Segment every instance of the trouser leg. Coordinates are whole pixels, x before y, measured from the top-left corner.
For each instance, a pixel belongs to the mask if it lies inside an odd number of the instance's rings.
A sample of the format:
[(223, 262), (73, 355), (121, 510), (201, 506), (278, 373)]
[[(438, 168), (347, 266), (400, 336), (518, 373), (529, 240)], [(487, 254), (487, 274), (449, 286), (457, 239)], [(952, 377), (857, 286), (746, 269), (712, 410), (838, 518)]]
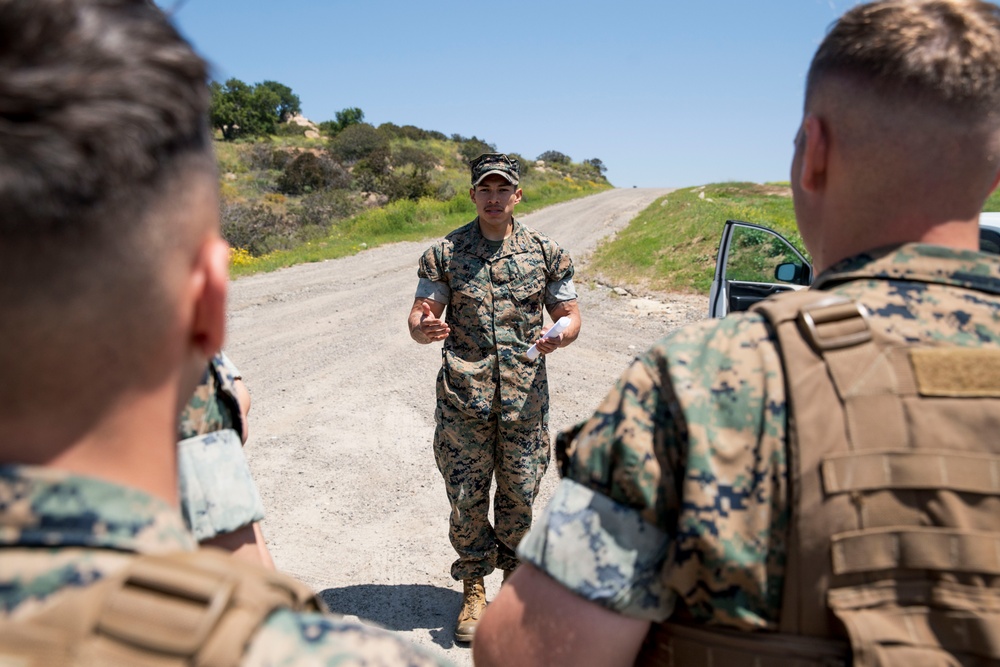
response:
[(494, 464), (493, 450), (496, 439), (496, 418), (487, 421), (472, 418), (448, 406), (439, 404), (437, 411), (437, 426), (434, 439), (434, 450), (436, 462), (443, 477), (451, 509), (449, 524), (449, 538), (459, 557), (452, 565), (451, 574), (457, 580), (483, 577), (492, 572), (496, 558), (496, 540), (493, 529), (489, 522), (489, 492)]
[(511, 570), (519, 564), (514, 550), (531, 525), (532, 505), (549, 462), (550, 452), (547, 415), (539, 419), (531, 422), (499, 422), (498, 427), (499, 434), (495, 460), (496, 491), (494, 497), (494, 519), (497, 548), (496, 566), (504, 570)]

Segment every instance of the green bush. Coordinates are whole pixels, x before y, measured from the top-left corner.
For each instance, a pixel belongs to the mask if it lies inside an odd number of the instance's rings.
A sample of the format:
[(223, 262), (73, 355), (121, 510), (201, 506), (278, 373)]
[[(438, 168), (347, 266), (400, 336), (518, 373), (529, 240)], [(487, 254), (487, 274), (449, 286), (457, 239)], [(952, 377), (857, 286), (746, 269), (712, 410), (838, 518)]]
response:
[(571, 158), (565, 154), (554, 150), (548, 150), (539, 155), (536, 159), (549, 163), (567, 165), (571, 163)]
[(328, 189), (349, 187), (351, 181), (350, 176), (344, 167), (325, 156), (320, 157), (311, 152), (303, 152), (289, 162), (282, 173), (277, 182), (277, 187), (280, 192), (291, 195), (298, 195)]
[(300, 200), (298, 205), (290, 211), (300, 226), (313, 226), (326, 227), (338, 221), (355, 215), (363, 209), (359, 197), (346, 190), (338, 189), (318, 192), (307, 195)]
[(245, 147), (240, 147), (240, 157), (250, 170), (256, 171), (283, 170), (293, 156), (291, 152), (276, 146), (271, 141), (251, 143)]
[(388, 196), (390, 201), (405, 199), (417, 201), (423, 198), (434, 197), (436, 192), (426, 171), (413, 167), (394, 171), (384, 176), (380, 184), (380, 191)]
[(221, 233), (231, 247), (248, 251), (251, 255), (258, 256), (287, 245), (283, 241), (294, 239), (296, 226), (291, 219), (274, 211), (266, 205), (223, 201), (221, 208)]
[(345, 164), (353, 164), (379, 151), (389, 152), (389, 142), (386, 136), (371, 125), (366, 123), (350, 124), (329, 141), (328, 150), (334, 159)]

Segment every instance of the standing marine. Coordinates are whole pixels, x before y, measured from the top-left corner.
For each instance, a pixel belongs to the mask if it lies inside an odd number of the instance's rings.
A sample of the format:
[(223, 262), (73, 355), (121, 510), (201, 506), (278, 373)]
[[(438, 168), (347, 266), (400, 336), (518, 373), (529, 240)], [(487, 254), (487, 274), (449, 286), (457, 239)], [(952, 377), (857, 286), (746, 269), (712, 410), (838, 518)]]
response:
[[(486, 603), (483, 578), (497, 568), (503, 570), (505, 580), (519, 563), (515, 550), (532, 522), (532, 504), (549, 461), (548, 396), (545, 356), (575, 341), (580, 331), (580, 318), (570, 256), (555, 241), (515, 220), (512, 213), (522, 197), (519, 161), (499, 153), (489, 153), (472, 160), (470, 198), (475, 204), (478, 217), (429, 248), (419, 259), (419, 282), (407, 325), (414, 340), (422, 344), (443, 341), (442, 364), (436, 383), (434, 453), (451, 505), (449, 537), (459, 556), (450, 569), (454, 579), (463, 581), (463, 603), (457, 620), (455, 638), (461, 642), (471, 641)], [(571, 322), (560, 335), (542, 339), (545, 311), (555, 321), (566, 316)], [(495, 475), (494, 524), (488, 520), (490, 484)], [(526, 355), (533, 342), (542, 355), (532, 360)]]

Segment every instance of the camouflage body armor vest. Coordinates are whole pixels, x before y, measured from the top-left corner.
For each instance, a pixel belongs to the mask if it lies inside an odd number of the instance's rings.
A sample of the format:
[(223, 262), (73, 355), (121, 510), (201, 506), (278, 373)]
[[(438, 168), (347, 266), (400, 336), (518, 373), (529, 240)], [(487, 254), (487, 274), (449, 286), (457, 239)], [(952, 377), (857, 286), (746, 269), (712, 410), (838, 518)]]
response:
[(322, 605), (305, 585), (285, 576), (238, 561), (222, 550), (203, 549), (164, 556), (138, 556), (122, 571), (80, 590), (62, 594), (57, 601), (23, 618), (0, 622), (0, 664), (21, 667), (71, 666), (76, 667), (232, 667), (239, 665), (252, 636), (271, 613), (279, 609), (319, 611)]
[(664, 623), (651, 631), (637, 664), (787, 667), (854, 665), (858, 667), (1000, 665), (1000, 350), (892, 342), (871, 327), (863, 305), (820, 291), (801, 291), (755, 305), (777, 333), (789, 404), (789, 461), (792, 516), (779, 633), (742, 633)]

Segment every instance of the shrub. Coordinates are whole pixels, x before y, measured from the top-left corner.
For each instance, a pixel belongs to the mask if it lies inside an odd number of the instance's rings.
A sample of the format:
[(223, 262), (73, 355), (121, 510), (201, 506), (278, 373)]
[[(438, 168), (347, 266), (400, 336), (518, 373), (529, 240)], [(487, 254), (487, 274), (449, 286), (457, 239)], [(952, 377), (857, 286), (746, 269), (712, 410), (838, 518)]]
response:
[(433, 197), (436, 192), (426, 171), (421, 170), (415, 168), (397, 170), (384, 176), (380, 184), (380, 191), (387, 195), (390, 201), (395, 201), (405, 199), (416, 201), (426, 197)]
[(293, 195), (302, 194), (326, 189), (350, 187), (350, 176), (344, 167), (325, 156), (320, 157), (310, 152), (303, 152), (288, 163), (278, 180), (277, 185), (280, 192)]
[(261, 204), (245, 204), (241, 202), (223, 201), (221, 209), (222, 234), (231, 247), (244, 250), (255, 256), (260, 256), (282, 245), (281, 241), (293, 238), (295, 234), (295, 225), (290, 219)]
[(345, 164), (352, 164), (380, 150), (388, 151), (388, 140), (385, 135), (369, 124), (365, 123), (356, 123), (345, 128), (329, 141), (328, 149), (334, 159)]
[(552, 150), (548, 150), (539, 155), (536, 159), (548, 163), (565, 164), (567, 165), (571, 163), (571, 158), (568, 156), (558, 151)]
[(459, 153), (467, 163), (484, 153), (496, 152), (496, 146), (488, 143), (473, 136), (472, 138), (464, 140), (459, 147)]
[(351, 217), (361, 211), (363, 207), (358, 198), (345, 189), (318, 192), (304, 196), (299, 203), (291, 212), (297, 219), (299, 225), (305, 227), (312, 226), (327, 227), (339, 220)]
[(241, 149), (240, 158), (250, 169), (256, 171), (283, 170), (293, 156), (291, 152), (280, 148), (269, 142), (258, 142), (248, 145), (245, 149)]
[(409, 164), (420, 170), (425, 171), (432, 169), (436, 166), (437, 162), (434, 156), (430, 153), (417, 147), (404, 145), (393, 150), (391, 158), (391, 164), (395, 167), (401, 167)]

